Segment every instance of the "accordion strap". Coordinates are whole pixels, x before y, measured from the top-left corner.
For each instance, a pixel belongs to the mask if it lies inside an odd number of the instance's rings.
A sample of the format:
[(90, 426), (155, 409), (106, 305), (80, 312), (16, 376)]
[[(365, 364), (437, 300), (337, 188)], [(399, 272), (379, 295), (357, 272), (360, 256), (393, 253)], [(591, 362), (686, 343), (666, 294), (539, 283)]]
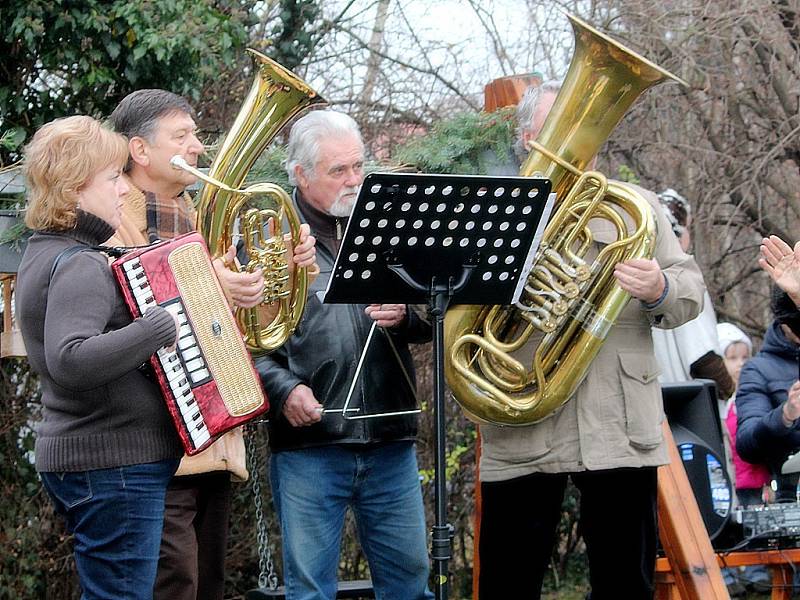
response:
[(131, 248), (105, 246), (101, 245), (96, 246), (76, 245), (66, 249), (56, 256), (50, 271), (49, 281), (51, 281), (59, 266), (72, 256), (79, 253), (87, 251), (101, 252), (113, 257), (117, 258), (121, 256), (131, 249)]

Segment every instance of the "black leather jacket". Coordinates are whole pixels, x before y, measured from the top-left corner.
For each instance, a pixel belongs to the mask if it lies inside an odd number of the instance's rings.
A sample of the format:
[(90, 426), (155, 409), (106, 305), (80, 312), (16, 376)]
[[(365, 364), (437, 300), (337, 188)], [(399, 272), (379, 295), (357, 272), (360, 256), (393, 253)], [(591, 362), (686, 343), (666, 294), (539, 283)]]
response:
[[(269, 438), (271, 450), (277, 451), (332, 444), (359, 444), (412, 439), (416, 436), (416, 415), (410, 415), (354, 420), (346, 420), (334, 409), (343, 407), (372, 322), (364, 311), (366, 305), (322, 304), (322, 298), (332, 271), (335, 257), (327, 245), (320, 242), (328, 232), (316, 231), (312, 225), (312, 234), (318, 237), (317, 257), (320, 273), (310, 286), (305, 311), (296, 331), (280, 349), (267, 356), (258, 358), (256, 364), (270, 403)], [(361, 407), (359, 414), (396, 411), (413, 408), (416, 402), (388, 339), (390, 335), (409, 376), (414, 383), (414, 369), (407, 343), (421, 343), (431, 339), (431, 327), (408, 306), (407, 317), (401, 325), (390, 330), (376, 329), (350, 403), (350, 407)], [(308, 385), (324, 408), (333, 410), (324, 414), (320, 422), (307, 427), (292, 427), (282, 414), (283, 405), (292, 389), (300, 384)], [(344, 230), (334, 217), (327, 218), (331, 230)], [(304, 202), (295, 198), (298, 205), (310, 210)]]

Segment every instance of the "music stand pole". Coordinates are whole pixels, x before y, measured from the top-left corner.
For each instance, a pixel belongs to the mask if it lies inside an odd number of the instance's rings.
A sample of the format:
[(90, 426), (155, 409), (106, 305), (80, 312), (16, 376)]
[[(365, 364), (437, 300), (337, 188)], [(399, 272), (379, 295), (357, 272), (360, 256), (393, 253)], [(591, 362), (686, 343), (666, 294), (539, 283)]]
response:
[(436, 600), (446, 600), (448, 593), (448, 571), (452, 548), (451, 536), (452, 527), (447, 521), (446, 460), (445, 382), (444, 373), (444, 317), (454, 291), (451, 286), (437, 286), (434, 279), (431, 289), (428, 312), (433, 330), (434, 385), (433, 394), (435, 433), (435, 463), (434, 467), (435, 495), (435, 521), (432, 530), (431, 552), (434, 563), (435, 591)]
[[(460, 291), (468, 284), (475, 267), (475, 264), (464, 264), (458, 281), (454, 282), (452, 277), (447, 277), (447, 283), (437, 283), (442, 277), (432, 276), (428, 294), (428, 313), (432, 328), (433, 354), (434, 458), (434, 488), (435, 520), (432, 528), (431, 557), (434, 563), (434, 591), (436, 600), (446, 600), (448, 596), (448, 572), (452, 549), (452, 525), (447, 522), (446, 455), (445, 382), (444, 371), (445, 358), (444, 349), (444, 320), (447, 309), (454, 295)], [(389, 263), (386, 267), (401, 277), (410, 288), (417, 290), (425, 289), (406, 270), (402, 265)]]

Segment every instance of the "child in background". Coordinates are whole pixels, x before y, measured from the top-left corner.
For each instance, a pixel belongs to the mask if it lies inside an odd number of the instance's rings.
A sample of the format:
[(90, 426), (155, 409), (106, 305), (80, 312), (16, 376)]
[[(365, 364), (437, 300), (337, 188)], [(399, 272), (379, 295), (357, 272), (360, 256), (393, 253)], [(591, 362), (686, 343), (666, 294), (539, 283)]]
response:
[[(745, 462), (736, 451), (737, 416), (735, 402), (735, 390), (721, 413), (725, 426), (724, 431), (728, 453), (733, 463), (733, 474), (738, 502), (744, 507), (765, 504), (765, 493), (768, 497), (772, 493), (769, 485), (771, 477), (768, 468), (764, 465)], [(742, 366), (752, 357), (752, 343), (748, 336), (738, 327), (730, 323), (719, 323), (717, 327), (718, 339), (726, 368), (737, 389)], [(755, 565), (744, 568), (743, 578), (749, 586), (760, 591), (769, 590), (771, 582), (769, 573), (765, 565)]]
[[(744, 462), (735, 450), (735, 444), (737, 425), (735, 394), (728, 400), (725, 421), (730, 438), (731, 454), (734, 464), (736, 493), (740, 503), (744, 506), (760, 505), (764, 503), (763, 494), (763, 487), (770, 482), (770, 474), (767, 466)], [(748, 336), (732, 323), (719, 323), (718, 328), (718, 334), (726, 368), (737, 387), (740, 372), (742, 367), (752, 355), (752, 343)]]

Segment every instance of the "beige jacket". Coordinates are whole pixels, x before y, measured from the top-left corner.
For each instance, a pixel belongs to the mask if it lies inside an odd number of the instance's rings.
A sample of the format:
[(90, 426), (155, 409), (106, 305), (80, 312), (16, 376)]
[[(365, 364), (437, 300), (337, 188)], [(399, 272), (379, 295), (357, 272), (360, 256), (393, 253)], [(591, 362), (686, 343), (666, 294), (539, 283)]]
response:
[[(246, 457), (242, 429), (239, 427), (225, 434), (204, 451), (192, 457), (183, 456), (176, 475), (188, 475), (216, 471), (230, 471), (235, 479), (246, 481), (249, 475), (246, 466)], [(148, 245), (145, 195), (128, 180), (131, 190), (125, 199), (121, 224), (115, 235), (105, 244), (111, 246), (133, 246)]]
[[(695, 318), (702, 309), (704, 286), (701, 274), (693, 258), (682, 251), (653, 193), (638, 188), (653, 206), (658, 228), (655, 256), (668, 282), (668, 294), (654, 310), (647, 310), (640, 301), (632, 299), (623, 311), (573, 397), (557, 411), (540, 423), (524, 427), (501, 427), (482, 424), (480, 428), (483, 441), (480, 471), (481, 481), (501, 481), (537, 472), (554, 473), (663, 465), (668, 462), (667, 449), (660, 430), (664, 415), (656, 362), (650, 330), (651, 326), (669, 329)], [(607, 230), (593, 226), (596, 247), (610, 241)]]

